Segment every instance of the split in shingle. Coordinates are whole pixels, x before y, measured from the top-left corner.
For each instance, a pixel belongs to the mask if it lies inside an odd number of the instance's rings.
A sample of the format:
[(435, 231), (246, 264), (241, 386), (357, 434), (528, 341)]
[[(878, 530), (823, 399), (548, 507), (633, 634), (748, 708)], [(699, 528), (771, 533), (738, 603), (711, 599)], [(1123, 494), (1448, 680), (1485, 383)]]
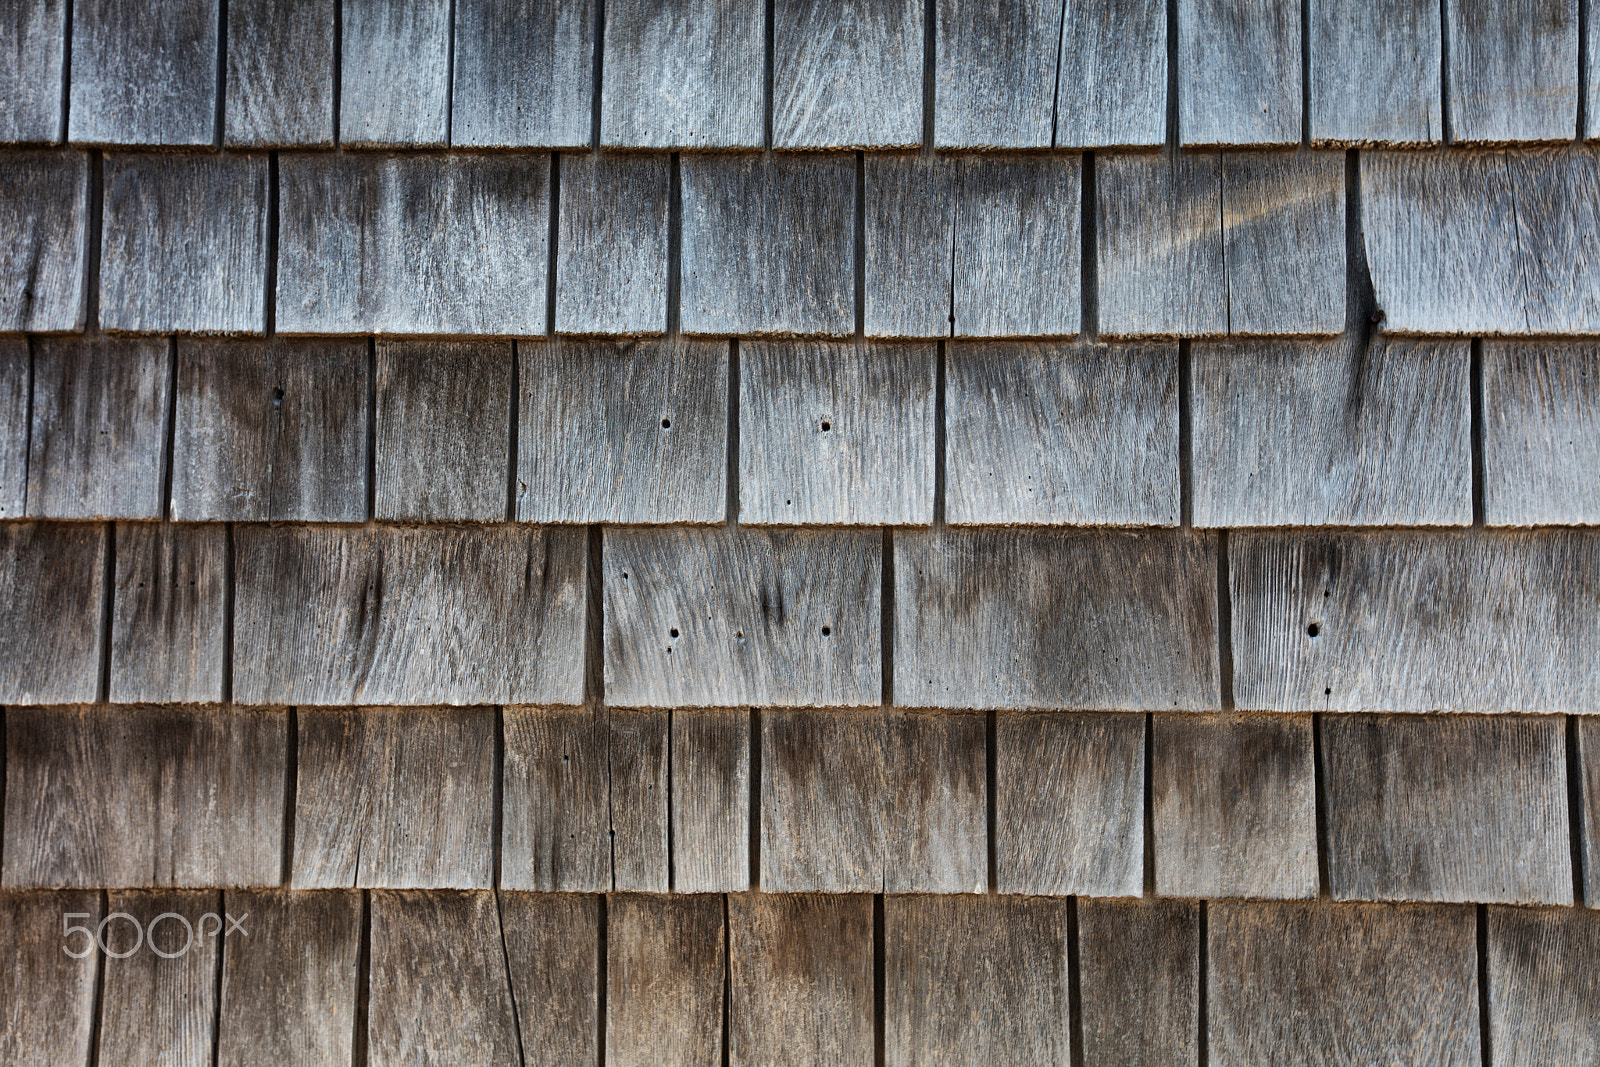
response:
[(111, 580), (106, 568), (107, 529), (104, 525), (0, 522), (0, 587), (8, 591), (0, 601), (0, 705), (81, 703), (94, 700), (98, 692), (103, 649), (102, 604), (105, 583)]
[(672, 896), (621, 894), (609, 898), (606, 954), (605, 1062), (613, 1067), (654, 1067), (663, 1063), (702, 1064), (716, 1063), (724, 1041), (727, 912), (723, 899), (713, 895)]
[(58, 143), (64, 136), (62, 108), (65, 47), (64, 37), (70, 0), (11, 0), (0, 8), (0, 39), (7, 42), (8, 61), (0, 65), (0, 100), (6, 103), (0, 115), (0, 144)]
[(87, 153), (23, 151), (0, 154), (0, 187), (7, 192), (0, 200), (0, 332), (74, 332), (84, 327), (86, 312), (86, 230), (89, 199), (90, 168)]
[(31, 401), (31, 357), (27, 341), (23, 339), (8, 340), (0, 339), (0, 519), (15, 519), (24, 516), (30, 427), (29, 408)]
[(1061, 45), (1062, 9), (1059, 0), (1003, 0), (978, 6), (957, 0), (935, 0), (935, 83), (933, 109), (934, 141), (939, 148), (1046, 148), (1051, 147), (1058, 53)]
[(120, 146), (200, 146), (214, 143), (218, 63), (218, 0), (175, 0), (161, 5), (158, 16), (144, 0), (77, 0), (72, 11), (69, 140), (75, 143)]
[(1446, 76), (1450, 140), (1461, 143), (1498, 143), (1569, 141), (1576, 131), (1579, 81), (1579, 0), (1452, 0), (1446, 25), (1448, 68)]
[[(101, 894), (97, 891), (70, 892), (0, 893), (0, 942), (8, 946), (6, 965), (0, 968), (0, 1001), (8, 1006), (7, 1025), (0, 1029), (0, 1060), (15, 1067), (53, 1067), (63, 1063), (88, 1064), (96, 1013), (96, 975), (101, 963), (92, 938), (102, 919)], [(79, 928), (63, 937), (65, 929), (74, 926)]]
[(667, 329), (668, 235), (670, 188), (670, 158), (664, 154), (570, 153), (561, 157), (554, 331), (559, 334), (656, 335)]
[(334, 84), (336, 37), (335, 25), (341, 0), (229, 0), (227, 10), (223, 145), (230, 147), (330, 147), (335, 143)]
[(1488, 1032), (1496, 1063), (1527, 1067), (1548, 1063), (1587, 1063), (1600, 1058), (1600, 979), (1593, 964), (1600, 955), (1600, 914), (1588, 909), (1538, 909), (1492, 906), (1487, 909), (1487, 940)]
[(456, 146), (566, 148), (587, 147), (591, 140), (595, 18), (596, 0), (456, 0), (453, 45), (451, 143)]
[(560, 894), (501, 893), (496, 895), (502, 922), (503, 947), (508, 967), (523, 1051), (533, 1049), (539, 1062), (550, 1067), (587, 1067), (596, 1063), (600, 1030), (600, 951), (601, 897)]
[(1159, 1067), (1181, 1067), (1198, 1062), (1200, 983), (1200, 905), (1193, 902), (1150, 899), (1123, 901), (1080, 899), (1077, 903), (1080, 996), (1079, 1017), (1086, 1063), (1136, 1063)]
[(338, 140), (350, 147), (442, 147), (449, 144), (451, 0), (341, 0), (342, 10)]
[(1407, 146), (1439, 143), (1443, 138), (1441, 65), (1442, 59), (1442, 5), (1434, 0), (1390, 0), (1381, 4), (1363, 0), (1311, 0), (1308, 10), (1308, 137), (1313, 145), (1374, 145)]
[(1483, 351), (1483, 411), (1484, 489), (1486, 520), (1489, 525), (1600, 525), (1600, 351), (1592, 344), (1487, 342)]
[(948, 337), (951, 329), (951, 257), (955, 218), (954, 166), (944, 159), (914, 155), (868, 153), (864, 167), (864, 332), (867, 337), (902, 338)]
[[(224, 936), (198, 936), (206, 915), (222, 916), (224, 895), (214, 891), (128, 891), (107, 894), (107, 920), (121, 915), (101, 932), (107, 946), (100, 964), (102, 969), (96, 1049), (107, 1063), (168, 1063), (185, 1067), (203, 1067), (215, 1052), (219, 989), (218, 974), (224, 952)], [(236, 933), (232, 951), (248, 951)]]
[(919, 0), (850, 0), (842, 4), (802, 0), (781, 0), (774, 8), (774, 68), (772, 78), (772, 142), (776, 149), (913, 147), (921, 143), (923, 127), (923, 3)]
[(1055, 146), (1065, 148), (1159, 145), (1165, 141), (1168, 85), (1166, 12), (1163, 5), (1145, 0), (1078, 0), (1064, 4), (1055, 105)]
[(112, 611), (109, 698), (114, 703), (214, 703), (224, 698), (225, 630), (225, 588), (227, 581), (227, 529), (220, 524), (126, 523), (117, 527), (115, 582)]
[(1177, 0), (1178, 134), (1183, 145), (1290, 145), (1301, 141), (1302, 101), (1301, 5), (1274, 0)]

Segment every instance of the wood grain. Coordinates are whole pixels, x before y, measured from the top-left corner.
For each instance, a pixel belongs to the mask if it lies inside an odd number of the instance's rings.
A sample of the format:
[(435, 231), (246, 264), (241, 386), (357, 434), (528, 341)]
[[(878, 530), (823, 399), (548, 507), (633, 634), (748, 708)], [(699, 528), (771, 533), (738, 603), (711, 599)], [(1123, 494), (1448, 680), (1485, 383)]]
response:
[(111, 332), (139, 333), (260, 334), (265, 330), (268, 223), (268, 157), (258, 153), (217, 156), (197, 154), (108, 154), (104, 167), (104, 224), (99, 283), (100, 325)]
[(1458, 143), (1489, 143), (1566, 141), (1573, 138), (1577, 120), (1579, 27), (1578, 0), (1454, 0), (1446, 26), (1448, 70), (1446, 80), (1451, 140)]
[(750, 823), (752, 730), (749, 711), (742, 709), (680, 709), (671, 714), (672, 782), (673, 890), (680, 893), (741, 892), (750, 887)]
[(1214, 542), (1208, 535), (1190, 533), (991, 529), (900, 532), (896, 538), (894, 695), (898, 706), (920, 707), (1106, 710), (1208, 710), (1218, 706)]
[(334, 82), (337, 42), (335, 30), (339, 0), (229, 0), (226, 10), (226, 52), (223, 144), (228, 147), (269, 148), (294, 147), (332, 147), (335, 141)]
[(1243, 532), (1229, 541), (1236, 699), (1239, 709), (1291, 711), (1384, 711), (1581, 712), (1595, 709), (1600, 688), (1600, 622), (1585, 607), (1600, 596), (1599, 542), (1587, 532), (1553, 530), (1531, 533), (1460, 531), (1288, 534)]
[(218, 40), (218, 0), (177, 0), (163, 5), (161, 18), (151, 18), (148, 5), (137, 0), (78, 0), (73, 5), (70, 34), (71, 66), (68, 138), (72, 143), (111, 145), (209, 146), (214, 142)]
[(396, 704), (580, 703), (582, 696), (586, 555), (585, 531), (501, 526), (481, 528), (311, 527), (244, 527), (235, 530), (234, 697), (242, 703), (319, 705)]
[[(127, 916), (109, 922), (103, 934), (112, 958), (103, 959), (97, 1040), (98, 1062), (122, 1064), (156, 1064), (166, 1067), (211, 1067), (213, 1061), (223, 937), (198, 935), (203, 915), (223, 913), (223, 894), (203, 891), (129, 891), (109, 893), (106, 917)], [(183, 952), (187, 938), (184, 922), (194, 929), (193, 947)], [(152, 936), (147, 928), (164, 914), (178, 917), (162, 919)], [(165, 959), (154, 950), (175, 955)], [(251, 951), (235, 944), (235, 951)]]
[(784, 156), (706, 155), (686, 158), (681, 162), (682, 230), (681, 329), (688, 335), (759, 335), (848, 336), (854, 327), (854, 166), (849, 156), (833, 154)]
[(606, 147), (718, 149), (759, 148), (763, 146), (764, 10), (759, 4), (724, 4), (715, 0), (613, 0), (605, 9), (600, 144)]
[(346, 147), (445, 147), (450, 139), (451, 9), (450, 0), (434, 0), (397, 4), (382, 0), (342, 0), (339, 117), (339, 141)]
[(723, 1043), (727, 911), (723, 898), (716, 895), (660, 896), (621, 894), (611, 897), (608, 908), (605, 1028), (605, 1062), (612, 1067), (656, 1067), (660, 1065), (713, 1065), (719, 1062)]
[(951, 288), (955, 206), (954, 183), (955, 165), (938, 157), (889, 153), (869, 153), (864, 160), (863, 221), (865, 247), (863, 313), (865, 336), (875, 338), (928, 338), (949, 336), (951, 328)]
[(608, 711), (607, 772), (612, 862), (612, 886), (615, 890), (660, 893), (669, 891), (669, 793), (669, 713), (661, 709), (612, 709)]
[(0, 201), (0, 332), (74, 331), (84, 329), (86, 312), (86, 238), (90, 169), (86, 152), (9, 151), (0, 156), (0, 187), (8, 191)]
[(1077, 904), (1081, 997), (1080, 1014), (1084, 1062), (1146, 1064), (1156, 1067), (1186, 1067), (1198, 1060), (1198, 1005), (1201, 980), (1199, 945), (1199, 905), (1192, 902), (1156, 900), (1112, 901), (1079, 898)]
[(1322, 720), (1322, 784), (1326, 795), (1327, 857), (1331, 892), (1335, 899), (1571, 904), (1573, 900), (1564, 731), (1560, 718), (1499, 715), (1489, 717), (1329, 716)]
[(1146, 0), (1093, 0), (1064, 5), (1059, 49), (1054, 118), (1054, 145), (1058, 148), (1092, 148), (1106, 146), (1154, 146), (1165, 142), (1167, 98), (1167, 22), (1164, 7)]
[(66, 22), (70, 3), (66, 0), (12, 0), (0, 7), (0, 39), (9, 43), (7, 62), (0, 66), (0, 99), (6, 102), (5, 114), (0, 114), (0, 144), (58, 143), (64, 138), (63, 91)]
[(1472, 521), (1470, 353), (1466, 342), (1438, 342), (1350, 336), (1333, 341), (1268, 341), (1197, 343), (1191, 348), (1193, 520), (1200, 527), (1270, 526), (1467, 525)]
[(1584, 146), (1551, 150), (1530, 150), (1508, 153), (1511, 175), (1517, 191), (1515, 225), (1524, 290), (1528, 334), (1600, 334), (1600, 207), (1600, 149)]
[(1486, 522), (1492, 526), (1600, 525), (1600, 351), (1593, 344), (1490, 342), (1483, 344), (1483, 473)]
[(131, 523), (117, 527), (115, 585), (112, 603), (109, 698), (112, 703), (215, 703), (224, 699), (225, 629), (225, 589), (227, 582), (227, 530), (221, 525), (185, 525), (162, 523)]
[(26, 339), (0, 340), (0, 519), (22, 518), (25, 512), (30, 425), (29, 411), (32, 391), (32, 359)]
[(1076, 155), (1026, 157), (969, 156), (957, 161), (952, 294), (953, 337), (1071, 336), (1079, 333), (1082, 302), (1080, 279), (1081, 251), (1081, 161)]
[(663, 154), (570, 153), (562, 155), (556, 269), (555, 331), (560, 334), (659, 335), (667, 328), (668, 226), (670, 193), (670, 157)]
[(1062, 8), (1049, 0), (1003, 0), (978, 6), (953, 0), (936, 0), (935, 17), (933, 132), (936, 147), (965, 149), (1046, 148), (1051, 146), (1058, 56), (1061, 40)]
[(887, 789), (882, 798), (885, 851), (882, 885), (885, 892), (977, 893), (986, 890), (988, 876), (985, 717), (977, 714), (892, 710), (885, 711), (884, 746)]
[(881, 536), (875, 531), (768, 531), (720, 528), (624, 529), (607, 534), (604, 546), (605, 696), (610, 705), (649, 707), (846, 707), (878, 704), (880, 697), (880, 600)]
[(504, 747), (500, 886), (506, 889), (569, 892), (609, 892), (612, 887), (612, 854), (610, 802), (609, 729), (605, 711), (586, 707), (569, 708), (507, 707), (503, 711)]
[(1212, 1062), (1234, 1064), (1297, 1063), (1324, 1067), (1352, 1063), (1426, 1063), (1454, 1067), (1476, 1067), (1480, 1062), (1479, 1027), (1473, 909), (1465, 907), (1220, 901), (1210, 904), (1208, 936), (1208, 1046)]
[(1600, 1056), (1600, 985), (1591, 962), (1600, 957), (1600, 915), (1584, 909), (1535, 909), (1491, 906), (1487, 914), (1488, 1025), (1494, 1064), (1519, 1067), (1555, 1062), (1588, 1063)]
[(772, 144), (775, 149), (915, 147), (921, 143), (923, 128), (923, 4), (913, 0), (849, 0), (841, 4), (818, 4), (808, 0), (782, 0), (774, 6), (774, 40), (772, 94)]
[(1288, 145), (1300, 142), (1302, 116), (1300, 7), (1271, 0), (1177, 0), (1178, 132), (1183, 145)]
[(736, 894), (728, 897), (729, 976), (728, 1061), (731, 1067), (807, 1067), (814, 1064), (871, 1067), (874, 1047), (873, 900), (866, 896)]
[(504, 943), (524, 1059), (532, 1053), (540, 1067), (592, 1067), (596, 1064), (600, 1022), (598, 967), (600, 959), (599, 897), (565, 894), (500, 893), (499, 897)]
[(1436, 144), (1444, 138), (1441, 80), (1442, 44), (1442, 5), (1427, 0), (1405, 0), (1377, 5), (1359, 0), (1311, 0), (1306, 28), (1309, 63), (1307, 134), (1313, 146), (1415, 146)]
[(1155, 891), (1159, 896), (1207, 898), (1308, 899), (1318, 894), (1318, 863), (1311, 716), (1207, 715), (1158, 715), (1154, 717), (1151, 753)]
[(453, 6), (451, 141), (454, 146), (510, 148), (521, 147), (565, 149), (587, 147), (591, 139), (595, 18), (596, 0), (513, 0), (458, 0)]
[(948, 345), (946, 357), (945, 516), (950, 525), (1030, 524), (1045, 525), (1177, 525), (1180, 517), (1177, 345), (997, 343)]
[(0, 704), (52, 704), (89, 702), (98, 695), (103, 649), (102, 597), (107, 576), (107, 529), (104, 525), (0, 522), (0, 587), (8, 592), (0, 601)]
[(546, 328), (550, 157), (542, 154), (354, 155), (285, 155), (279, 169), (281, 215), (277, 274), (276, 327), (283, 334), (355, 334), (523, 336), (544, 334)]
[(1069, 1063), (1068, 902), (1024, 897), (962, 896), (887, 896), (884, 901), (884, 1063), (891, 1067), (987, 1064), (997, 1067), (1065, 1067)]
[(100, 957), (83, 934), (62, 937), (64, 925), (86, 926), (91, 932), (98, 926), (102, 910), (98, 891), (22, 893), (0, 892), (0, 941), (10, 947), (0, 971), (0, 1005), (7, 1023), (0, 1031), (0, 1059), (14, 1067), (56, 1067), (61, 1064), (88, 1064), (95, 1016), (96, 976)]
[(369, 455), (369, 348), (363, 340), (274, 340), (260, 342), (179, 341), (170, 518), (180, 521), (274, 521), (359, 522), (367, 517)]
[(1167, 152), (1147, 154), (1110, 154), (1096, 159), (1096, 229), (1099, 333), (1104, 337), (1209, 337), (1227, 333), (1227, 281), (1225, 272), (1220, 153)]
[(1139, 715), (1007, 713), (995, 716), (995, 871), (997, 892), (1041, 895), (1137, 896), (1144, 883), (1144, 717)]
[(402, 708), (300, 709), (299, 713), (292, 884), (297, 889), (384, 888), (480, 889), (492, 886), (495, 752), (495, 715), (491, 709)]
[(932, 344), (896, 345), (825, 342), (753, 342), (740, 346), (739, 521), (751, 525), (929, 525), (933, 520), (934, 486), (936, 348)]
[(1225, 152), (1222, 156), (1223, 224), (1229, 331), (1236, 335), (1335, 335), (1344, 331), (1346, 280), (1344, 158), (1339, 152)]
[(223, 954), (216, 1060), (217, 1067), (269, 1067), (350, 1061), (354, 1051), (358, 994), (358, 968), (363, 906), (361, 894), (350, 892), (307, 893), (270, 891), (228, 893), (225, 909), (244, 923), (251, 941), (235, 940)]

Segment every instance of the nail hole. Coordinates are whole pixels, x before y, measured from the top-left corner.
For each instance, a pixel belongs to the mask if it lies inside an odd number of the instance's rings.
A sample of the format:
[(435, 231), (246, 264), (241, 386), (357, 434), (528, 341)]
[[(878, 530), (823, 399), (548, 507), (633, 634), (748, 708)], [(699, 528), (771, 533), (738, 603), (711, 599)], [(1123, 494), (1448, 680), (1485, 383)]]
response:
[(1325, 688), (1325, 695), (1331, 695), (1331, 687), (1329, 688)]
[(284, 399), (285, 393), (281, 387), (276, 387), (273, 391), (273, 399), (275, 403), (279, 403)]
[(1320, 634), (1320, 625), (1316, 623), (1311, 623), (1307, 628), (1307, 635), (1312, 638), (1317, 638)]
[(827, 432), (831, 430), (831, 423), (828, 421), (821, 421), (820, 427), (822, 431)]
[(737, 631), (735, 635), (736, 639), (743, 640), (745, 635), (742, 630), (741, 631)]
[(627, 572), (623, 572), (621, 576), (624, 581), (629, 580), (629, 575)]
[(679, 631), (675, 628), (669, 630), (669, 636), (675, 639), (679, 637)]
[(821, 632), (824, 637), (831, 636), (831, 627), (825, 625), (821, 628)]
[(664, 418), (661, 423), (662, 428), (665, 429), (670, 428), (671, 424), (670, 419)]

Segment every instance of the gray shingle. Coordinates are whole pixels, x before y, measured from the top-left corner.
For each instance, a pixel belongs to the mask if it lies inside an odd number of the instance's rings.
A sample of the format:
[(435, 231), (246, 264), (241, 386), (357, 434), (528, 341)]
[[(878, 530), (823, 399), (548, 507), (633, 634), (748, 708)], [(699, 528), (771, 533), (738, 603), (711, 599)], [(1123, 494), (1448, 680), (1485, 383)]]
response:
[(450, 0), (341, 0), (342, 10), (338, 136), (341, 144), (351, 147), (443, 147), (449, 143), (450, 109), (450, 49), (452, 37)]
[(333, 146), (335, 140), (334, 83), (337, 8), (340, 0), (228, 0), (227, 17), (223, 144), (229, 147)]
[(1459, 143), (1564, 142), (1575, 136), (1578, 100), (1579, 0), (1452, 0), (1446, 26), (1450, 138)]
[(150, 5), (140, 0), (77, 0), (73, 8), (71, 34), (71, 76), (68, 138), (72, 143), (117, 146), (200, 146), (214, 143), (218, 63), (219, 0), (173, 0), (162, 5), (160, 17), (153, 17)]
[(84, 703), (95, 699), (100, 689), (104, 584), (108, 581), (107, 526), (78, 523), (0, 522), (0, 586), (9, 592), (0, 602), (0, 703), (10, 705)]
[(0, 100), (6, 103), (0, 115), (0, 144), (58, 143), (64, 136), (62, 107), (66, 24), (70, 0), (9, 0), (0, 6), (0, 39), (8, 42), (6, 63), (0, 65)]
[(1483, 348), (1483, 449), (1485, 518), (1488, 525), (1600, 525), (1600, 353), (1594, 344), (1487, 342)]
[(820, 3), (815, 0), (782, 0), (774, 7), (774, 67), (772, 79), (772, 142), (776, 149), (910, 147), (921, 144), (923, 128), (923, 3), (918, 0), (849, 0), (845, 3)]
[(670, 158), (664, 154), (569, 153), (561, 156), (554, 331), (563, 334), (657, 335), (667, 330)]
[(1167, 21), (1164, 6), (1144, 0), (1081, 0), (1064, 5), (1056, 84), (1054, 145), (1061, 148), (1158, 145), (1165, 141), (1167, 120)]
[(0, 199), (0, 332), (58, 332), (82, 330), (85, 324), (87, 284), (86, 262), (90, 169), (87, 153), (25, 151), (0, 153), (0, 187), (7, 191)]
[(1302, 83), (1300, 6), (1273, 0), (1177, 0), (1178, 134), (1183, 145), (1288, 145), (1301, 141)]
[(935, 11), (934, 144), (941, 148), (1046, 148), (1051, 145), (1057, 61), (1060, 46), (1062, 9), (1058, 0), (1002, 0), (977, 6), (956, 0), (937, 0)]
[(577, 148), (588, 146), (591, 140), (594, 44), (596, 0), (456, 0), (453, 51), (451, 142), (456, 146)]
[(1405, 146), (1439, 143), (1443, 138), (1441, 63), (1442, 59), (1442, 5), (1431, 0), (1392, 0), (1383, 4), (1362, 0), (1311, 0), (1307, 27), (1309, 68), (1308, 135), (1312, 145), (1376, 145)]

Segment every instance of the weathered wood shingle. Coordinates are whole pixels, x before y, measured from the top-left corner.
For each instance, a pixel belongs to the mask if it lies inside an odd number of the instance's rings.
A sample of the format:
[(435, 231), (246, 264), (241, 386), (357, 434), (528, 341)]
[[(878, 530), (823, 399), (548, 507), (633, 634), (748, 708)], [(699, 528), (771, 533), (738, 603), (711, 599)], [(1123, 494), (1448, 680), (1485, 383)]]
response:
[(1187, 1067), (1197, 1061), (1199, 1042), (1198, 1008), (1201, 980), (1199, 906), (1192, 902), (1156, 900), (1114, 901), (1080, 899), (1077, 904), (1081, 999), (1079, 1014), (1086, 1063), (1137, 1063), (1160, 1067)]
[(442, 147), (449, 143), (451, 16), (451, 0), (411, 0), (402, 4), (387, 0), (342, 0), (339, 116), (339, 141), (350, 147)]
[[(108, 924), (104, 932), (107, 948), (99, 1000), (98, 1054), (108, 1063), (159, 1064), (175, 1067), (205, 1067), (213, 1062), (218, 1006), (218, 975), (225, 944), (223, 937), (200, 938), (197, 932), (205, 914), (219, 915), (224, 911), (221, 893), (187, 891), (150, 892), (134, 890), (107, 894), (107, 917), (120, 914), (127, 917)], [(189, 929), (195, 931), (192, 947), (184, 951)], [(158, 933), (152, 938), (147, 929), (156, 924)], [(238, 939), (232, 948), (247, 951)]]
[(850, 0), (842, 4), (819, 3), (814, 0), (783, 0), (774, 6), (772, 97), (772, 144), (776, 149), (912, 147), (921, 143), (923, 128), (923, 3), (918, 0)]
[(612, 884), (610, 729), (605, 711), (587, 707), (509, 707), (504, 710), (504, 742), (500, 885), (507, 889), (546, 892), (610, 892)]
[(57, 143), (65, 136), (62, 109), (66, 49), (65, 30), (71, 0), (11, 0), (0, 9), (0, 39), (8, 42), (6, 62), (0, 64), (0, 99), (6, 106), (0, 116), (0, 144)]
[(22, 151), (0, 154), (0, 188), (7, 192), (0, 200), (0, 332), (64, 332), (85, 327), (87, 285), (86, 264), (90, 169), (87, 153)]
[(1095, 0), (1064, 4), (1056, 81), (1054, 145), (1062, 148), (1159, 145), (1165, 140), (1168, 85), (1167, 70), (1167, 18), (1162, 5), (1142, 0)]
[(29, 408), (31, 401), (31, 356), (26, 339), (0, 340), (0, 519), (20, 519), (25, 512), (30, 425)]
[(543, 1067), (589, 1067), (596, 1063), (600, 1025), (599, 940), (600, 908), (597, 897), (557, 894), (500, 893), (499, 900), (505, 951), (524, 1057), (531, 1048)]
[(1600, 525), (1600, 349), (1591, 344), (1486, 342), (1483, 348), (1483, 470), (1485, 518), (1488, 525)]
[(1488, 1031), (1496, 1065), (1527, 1067), (1549, 1063), (1586, 1063), (1600, 1058), (1600, 979), (1592, 962), (1600, 956), (1600, 913), (1582, 909), (1538, 909), (1491, 906), (1487, 911)]
[(1302, 103), (1300, 6), (1271, 0), (1177, 0), (1178, 132), (1183, 145), (1281, 145), (1297, 143), (1301, 138)]
[(223, 144), (228, 147), (266, 148), (300, 146), (331, 147), (335, 142), (334, 81), (337, 40), (335, 28), (340, 0), (228, 0), (227, 9)]
[(1307, 116), (1309, 140), (1316, 145), (1382, 145), (1401, 146), (1433, 144), (1443, 140), (1441, 62), (1443, 5), (1429, 0), (1398, 0), (1375, 4), (1364, 0), (1311, 0), (1306, 29), (1309, 69)]
[(928, 338), (949, 336), (951, 328), (951, 263), (955, 209), (953, 164), (945, 159), (908, 154), (870, 153), (864, 158), (863, 207), (864, 246), (863, 317), (865, 337)]
[(138, 0), (76, 0), (72, 11), (69, 140), (79, 144), (197, 146), (214, 143), (218, 61), (219, 0), (175, 0), (162, 6), (160, 16), (154, 18), (149, 5)]
[(561, 334), (655, 335), (667, 329), (668, 237), (670, 186), (670, 158), (661, 154), (572, 153), (561, 156), (554, 331)]
[(605, 1062), (616, 1067), (656, 1067), (662, 1063), (711, 1064), (718, 1062), (723, 1045), (727, 914), (724, 900), (714, 895), (653, 896), (628, 894), (611, 897), (608, 907), (605, 1033)]
[(1222, 153), (1222, 201), (1229, 332), (1238, 335), (1333, 335), (1342, 331), (1345, 320), (1345, 216), (1344, 157), (1335, 152), (1228, 152)]
[(748, 709), (676, 709), (671, 717), (674, 891), (688, 893), (742, 891), (750, 886), (751, 803), (752, 751), (756, 743)]
[(574, 148), (588, 146), (591, 136), (596, 0), (514, 0), (511, 4), (494, 0), (458, 0), (453, 4), (451, 144), (466, 147), (501, 147)]
[(935, 11), (934, 142), (939, 148), (1048, 148), (1052, 143), (1057, 60), (1061, 41), (1062, 6), (1055, 0), (1003, 0), (978, 6), (954, 0), (937, 0)]
[(227, 529), (219, 524), (127, 523), (118, 526), (111, 631), (109, 700), (114, 703), (216, 703), (224, 698), (227, 561)]
[(102, 603), (105, 582), (109, 582), (106, 525), (23, 522), (0, 523), (0, 587), (8, 592), (0, 601), (0, 704), (62, 704), (94, 701), (99, 691), (103, 648)]
[(1446, 80), (1451, 140), (1462, 143), (1489, 143), (1567, 141), (1574, 136), (1577, 121), (1579, 1), (1571, 0), (1452, 0), (1446, 26), (1448, 67)]
[[(16, 1067), (52, 1067), (89, 1062), (96, 1011), (96, 978), (99, 962), (92, 938), (103, 914), (99, 892), (33, 893), (0, 892), (0, 941), (10, 947), (0, 968), (0, 1002), (7, 1006), (6, 1026), (0, 1029), (0, 1059)], [(63, 937), (66, 926), (79, 926), (79, 931)]]

